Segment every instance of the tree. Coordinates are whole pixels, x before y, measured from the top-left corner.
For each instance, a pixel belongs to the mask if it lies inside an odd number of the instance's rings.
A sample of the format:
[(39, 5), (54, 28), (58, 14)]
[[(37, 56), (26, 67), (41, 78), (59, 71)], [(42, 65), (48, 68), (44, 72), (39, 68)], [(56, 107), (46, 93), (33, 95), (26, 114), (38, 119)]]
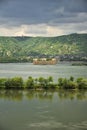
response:
[(6, 80), (6, 78), (0, 78), (0, 88), (4, 88)]
[(63, 84), (63, 88), (65, 88), (63, 89), (68, 88), (68, 80), (65, 78), (64, 77)]
[(74, 77), (72, 76), (70, 76), (70, 81), (74, 81)]
[(59, 78), (58, 81), (58, 86), (61, 87), (63, 86), (63, 81), (64, 79), (63, 78)]
[(57, 85), (53, 84), (53, 78), (54, 77), (50, 76), (47, 78), (48, 82), (48, 87), (52, 89), (56, 87), (55, 86)]
[(87, 89), (87, 79), (79, 78), (77, 80), (78, 89)]
[(39, 82), (41, 87), (44, 88), (48, 88), (48, 79), (41, 77), (40, 76), (38, 80)]
[(5, 88), (8, 89), (12, 88), (12, 83), (11, 79), (7, 79), (5, 83)]
[(49, 76), (48, 79), (49, 84), (53, 82), (53, 77), (51, 76)]
[(15, 89), (23, 88), (23, 79), (20, 77), (13, 77), (15, 78), (7, 79), (7, 81), (5, 83), (5, 87), (8, 88), (17, 88)]
[(39, 77), (39, 79), (38, 80), (41, 86), (42, 87), (43, 87), (45, 82), (43, 81), (45, 81), (43, 77)]
[(26, 88), (33, 89), (34, 87), (34, 80), (31, 76), (29, 77), (28, 78), (26, 82)]

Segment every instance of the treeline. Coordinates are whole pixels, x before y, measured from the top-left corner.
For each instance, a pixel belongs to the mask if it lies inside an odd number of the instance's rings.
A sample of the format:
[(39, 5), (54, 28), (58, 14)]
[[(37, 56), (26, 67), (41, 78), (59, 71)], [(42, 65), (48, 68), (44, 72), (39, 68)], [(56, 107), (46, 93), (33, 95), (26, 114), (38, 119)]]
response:
[(0, 63), (23, 63), (28, 62), (29, 63), (33, 62), (33, 58), (31, 57), (27, 58), (29, 57), (23, 57), (25, 56), (21, 57), (23, 56), (19, 57), (15, 57), (11, 56), (9, 57), (5, 56), (7, 57), (1, 57), (0, 55)]
[(34, 78), (30, 76), (27, 80), (23, 80), (23, 78), (22, 77), (18, 77), (8, 78), (9, 79), (5, 78), (0, 78), (0, 89), (35, 89), (33, 90), (42, 89), (87, 89), (87, 78), (81, 78), (73, 79), (75, 78), (71, 76), (69, 79), (65, 78), (58, 78), (58, 82), (56, 83), (54, 83), (53, 78), (54, 77), (50, 76), (47, 78), (42, 77), (36, 78)]

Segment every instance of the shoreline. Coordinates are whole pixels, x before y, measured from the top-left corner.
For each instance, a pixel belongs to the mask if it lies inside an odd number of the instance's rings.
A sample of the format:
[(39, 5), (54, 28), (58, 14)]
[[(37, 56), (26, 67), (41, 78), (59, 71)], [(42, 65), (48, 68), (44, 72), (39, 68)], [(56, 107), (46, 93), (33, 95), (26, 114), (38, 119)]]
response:
[(25, 90), (23, 89), (36, 90), (51, 90), (51, 89), (55, 90), (58, 89), (56, 90), (61, 89), (61, 90), (63, 89), (68, 90), (72, 89), (70, 90), (74, 90), (87, 89), (87, 78), (79, 77), (76, 79), (75, 80), (73, 76), (72, 76), (69, 78), (60, 78), (62, 77), (58, 78), (58, 79), (57, 83), (55, 83), (52, 76), (47, 77), (47, 78), (42, 77), (36, 78), (34, 78), (30, 76), (25, 80), (21, 77), (5, 78), (0, 78), (0, 89), (14, 89), (21, 90), (19, 89), (23, 90), (21, 89)]

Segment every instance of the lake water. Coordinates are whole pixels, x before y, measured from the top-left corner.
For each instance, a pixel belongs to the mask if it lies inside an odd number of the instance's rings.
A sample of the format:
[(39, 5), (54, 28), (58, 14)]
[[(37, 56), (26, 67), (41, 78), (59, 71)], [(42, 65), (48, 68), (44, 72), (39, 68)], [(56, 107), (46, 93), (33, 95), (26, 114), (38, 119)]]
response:
[[(60, 91), (56, 92), (50, 91), (18, 91), (14, 90), (14, 91), (10, 90), (8, 91), (4, 90), (0, 90), (0, 130), (87, 130), (87, 92), (85, 91)], [(73, 66), (72, 67), (70, 63), (60, 63), (56, 65), (34, 65), (27, 63), (16, 63), (10, 64), (0, 64), (0, 77), (9, 77), (20, 76), (24, 78), (25, 79), (29, 76), (38, 77), (42, 76), (44, 77), (53, 76), (54, 80), (57, 81), (58, 77), (70, 77), (71, 75), (75, 77), (75, 78), (80, 77), (86, 77), (87, 79), (87, 67), (85, 66)]]
[(81, 77), (87, 77), (87, 66), (73, 66), (69, 63), (60, 63), (56, 65), (34, 65), (30, 63), (10, 63), (6, 64), (0, 64), (0, 77), (9, 77), (20, 76), (26, 79), (27, 77), (32, 76), (36, 78), (37, 77), (43, 76), (44, 77), (53, 76), (55, 82), (56, 81), (58, 81), (56, 80), (60, 77), (67, 77), (65, 78), (72, 76), (76, 77), (74, 78)]
[(0, 90), (0, 130), (87, 130), (87, 92), (85, 91), (60, 91), (56, 92), (50, 91), (21, 91), (13, 90), (15, 91), (10, 90), (8, 91), (4, 90)]

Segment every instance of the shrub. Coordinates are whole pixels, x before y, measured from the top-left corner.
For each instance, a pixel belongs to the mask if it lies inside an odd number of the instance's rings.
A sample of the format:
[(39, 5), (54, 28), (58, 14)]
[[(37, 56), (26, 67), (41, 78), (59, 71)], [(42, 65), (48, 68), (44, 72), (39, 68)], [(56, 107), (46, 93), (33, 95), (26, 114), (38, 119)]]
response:
[(34, 80), (31, 76), (29, 77), (28, 78), (26, 82), (26, 88), (31, 89), (35, 88), (34, 87)]
[(72, 77), (70, 77), (70, 79), (63, 78), (59, 78), (58, 81), (58, 86), (63, 89), (75, 89), (77, 87), (77, 83), (74, 82), (74, 78)]
[(74, 81), (74, 77), (72, 76), (71, 75), (69, 80), (71, 81)]
[(77, 79), (78, 89), (87, 89), (87, 79), (81, 79), (80, 81), (79, 79), (79, 83)]
[(68, 81), (65, 77), (65, 79), (63, 79), (63, 88), (66, 89), (68, 88)]
[(58, 86), (61, 88), (63, 85), (63, 81), (64, 79), (63, 78), (59, 78), (58, 81)]
[(79, 83), (84, 79), (82, 77), (78, 77), (80, 78), (77, 78), (76, 82)]
[(41, 87), (45, 87), (47, 83), (47, 80), (45, 78), (41, 77), (40, 76), (38, 80)]
[(76, 83), (72, 81), (68, 81), (67, 87), (65, 88), (69, 89), (73, 89), (77, 88), (77, 83)]
[(5, 86), (6, 78), (0, 78), (0, 88), (4, 88)]
[(8, 88), (17, 88), (15, 89), (23, 88), (23, 79), (20, 77), (13, 77), (15, 78), (7, 79), (7, 81), (5, 83), (5, 87)]

